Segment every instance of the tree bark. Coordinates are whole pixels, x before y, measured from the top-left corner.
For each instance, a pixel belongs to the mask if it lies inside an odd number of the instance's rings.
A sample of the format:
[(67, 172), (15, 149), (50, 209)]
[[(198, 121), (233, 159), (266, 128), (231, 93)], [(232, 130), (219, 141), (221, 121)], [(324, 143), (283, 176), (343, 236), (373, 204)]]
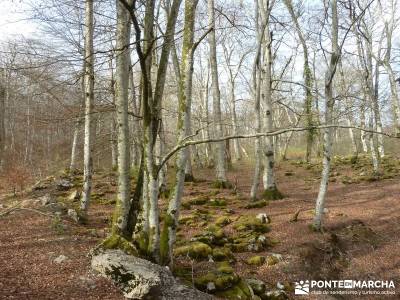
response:
[(92, 155), (92, 139), (93, 131), (92, 126), (92, 112), (94, 100), (94, 62), (93, 39), (93, 0), (86, 0), (85, 3), (85, 58), (85, 73), (84, 77), (85, 93), (85, 122), (84, 145), (84, 182), (81, 203), (81, 212), (83, 219), (87, 218), (87, 213), (89, 205), (92, 185), (93, 160)]
[[(332, 50), (329, 67), (325, 75), (325, 124), (332, 124), (333, 120), (333, 110), (334, 106), (333, 89), (333, 80), (336, 72), (338, 60), (340, 56), (338, 42), (338, 23), (337, 4), (337, 0), (331, 0), (332, 22), (332, 26), (331, 30), (332, 34)], [(320, 231), (322, 227), (323, 219), (323, 213), (324, 209), (329, 177), (330, 169), (332, 146), (332, 128), (326, 128), (324, 131), (323, 167), (319, 191), (316, 202), (315, 215), (313, 222), (314, 229)]]
[[(214, 0), (208, 0), (208, 18), (209, 28), (213, 28), (208, 35), (209, 43), (211, 76), (212, 80), (213, 109), (213, 120), (215, 128), (215, 137), (218, 138), (223, 136), (222, 120), (221, 111), (220, 94), (218, 72), (216, 46), (215, 23), (215, 11)], [(226, 174), (225, 151), (225, 142), (217, 142), (216, 145), (215, 161), (216, 177), (216, 181), (217, 185), (222, 187), (226, 187), (227, 183)]]

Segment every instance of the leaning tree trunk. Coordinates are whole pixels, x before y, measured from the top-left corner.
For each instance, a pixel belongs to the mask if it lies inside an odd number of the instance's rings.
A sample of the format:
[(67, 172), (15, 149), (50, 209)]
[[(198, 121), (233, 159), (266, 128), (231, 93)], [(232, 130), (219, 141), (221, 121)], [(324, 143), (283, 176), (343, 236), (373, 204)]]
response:
[(313, 143), (314, 140), (315, 130), (312, 128), (314, 124), (313, 122), (312, 105), (313, 98), (311, 90), (313, 84), (313, 80), (309, 60), (308, 50), (305, 38), (299, 24), (297, 15), (295, 14), (291, 0), (284, 0), (284, 2), (287, 7), (293, 21), (299, 38), (303, 49), (304, 62), (303, 75), (304, 81), (305, 99), (304, 106), (305, 104), (306, 126), (311, 128), (307, 130), (306, 145), (306, 154), (305, 159), (307, 163), (310, 163)]
[[(331, 0), (332, 20), (332, 50), (329, 67), (325, 75), (325, 105), (326, 103), (325, 112), (325, 124), (331, 125), (333, 121), (333, 110), (334, 106), (333, 89), (333, 81), (336, 71), (337, 65), (339, 58), (338, 33), (337, 1), (338, 0)], [(333, 129), (331, 128), (325, 128), (324, 133), (323, 165), (319, 193), (316, 202), (315, 214), (313, 224), (314, 229), (320, 231), (322, 227), (324, 207), (329, 178), (332, 147), (332, 134)]]
[[(182, 49), (182, 58), (179, 87), (179, 105), (177, 130), (178, 136), (178, 143), (181, 143), (190, 132), (190, 116), (192, 92), (193, 56), (195, 48), (193, 44), (195, 13), (198, 0), (185, 0), (185, 14), (184, 37)], [(161, 238), (161, 256), (163, 264), (169, 264), (172, 268), (173, 260), (173, 248), (176, 238), (176, 232), (178, 224), (181, 200), (183, 192), (185, 177), (185, 168), (188, 158), (188, 148), (186, 147), (178, 152), (175, 165), (176, 175), (175, 174), (176, 182), (172, 190), (166, 216), (164, 222), (163, 232)]]
[(92, 155), (92, 111), (94, 100), (94, 62), (93, 39), (93, 0), (86, 0), (85, 5), (85, 73), (84, 77), (85, 95), (85, 120), (84, 143), (84, 182), (81, 203), (80, 209), (83, 220), (87, 217), (87, 213), (89, 205), (92, 185), (93, 160)]
[[(209, 27), (213, 29), (209, 33), (210, 63), (212, 83), (213, 107), (213, 120), (215, 128), (215, 138), (219, 138), (223, 136), (222, 120), (221, 111), (220, 94), (218, 74), (217, 59), (216, 46), (215, 23), (215, 9), (214, 0), (208, 0), (208, 17)], [(225, 142), (221, 141), (216, 143), (215, 167), (216, 169), (216, 186), (223, 187), (227, 186), (226, 172), (225, 153)]]

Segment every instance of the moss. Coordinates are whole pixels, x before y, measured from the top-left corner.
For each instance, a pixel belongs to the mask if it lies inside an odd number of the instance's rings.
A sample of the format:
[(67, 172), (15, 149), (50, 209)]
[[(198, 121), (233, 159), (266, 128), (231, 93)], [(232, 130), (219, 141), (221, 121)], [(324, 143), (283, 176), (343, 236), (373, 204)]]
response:
[(252, 289), (254, 293), (254, 294), (259, 295), (259, 296), (264, 294), (266, 290), (266, 286), (265, 283), (260, 280), (256, 279), (248, 279), (246, 280), (248, 284)]
[(198, 217), (192, 214), (188, 215), (185, 215), (181, 216), (179, 220), (179, 224), (187, 225), (191, 225), (196, 223), (198, 219)]
[(172, 216), (168, 214), (166, 214), (164, 218), (163, 226), (161, 231), (160, 238), (160, 252), (161, 264), (163, 265), (168, 263), (169, 261), (169, 242), (168, 244), (169, 238), (169, 228), (173, 226), (174, 224), (174, 220)]
[(266, 200), (276, 200), (283, 199), (284, 197), (284, 195), (275, 187), (276, 188), (272, 188), (264, 190), (263, 195), (262, 193), (262, 198)]
[(235, 300), (249, 300), (253, 298), (251, 292), (247, 283), (242, 280), (239, 280), (239, 282), (228, 290), (222, 291), (216, 293), (216, 296), (220, 297), (224, 299)]
[(116, 234), (112, 234), (103, 241), (99, 246), (99, 248), (106, 249), (119, 249), (123, 251), (128, 254), (137, 256), (138, 252), (134, 245), (130, 242), (121, 236)]
[(218, 266), (217, 271), (221, 273), (230, 274), (232, 274), (234, 271), (230, 264), (228, 263), (230, 262), (225, 261), (221, 262)]
[(261, 233), (265, 233), (269, 231), (269, 226), (266, 224), (264, 224), (258, 219), (254, 216), (241, 216), (235, 223), (233, 226), (235, 230), (240, 231), (252, 231)]
[(274, 265), (280, 262), (279, 256), (278, 258), (276, 255), (270, 255), (272, 256), (268, 256), (266, 260), (267, 265), (270, 266)]
[(225, 199), (215, 198), (216, 199), (212, 199), (209, 201), (209, 205), (211, 206), (218, 207), (224, 207), (228, 204), (227, 203)]
[(232, 251), (227, 247), (217, 247), (219, 248), (214, 248), (212, 251), (212, 256), (215, 261), (224, 261), (230, 259), (234, 259), (234, 257)]
[(209, 200), (209, 197), (207, 196), (201, 196), (194, 198), (188, 201), (187, 203), (191, 205), (202, 205), (206, 204)]
[(246, 262), (248, 265), (252, 265), (259, 266), (263, 264), (266, 260), (267, 259), (263, 256), (262, 256), (256, 255), (258, 256), (253, 256), (247, 259)]
[(261, 200), (259, 201), (253, 201), (247, 204), (244, 208), (248, 209), (259, 208), (265, 207), (268, 203), (266, 200)]
[(207, 259), (212, 253), (212, 248), (208, 245), (204, 243), (200, 242), (194, 242), (194, 243), (176, 248), (174, 252), (175, 256), (188, 256), (194, 259)]
[(218, 189), (231, 189), (233, 187), (231, 183), (227, 181), (222, 181), (216, 180), (218, 181), (213, 182), (212, 187)]
[(215, 222), (216, 225), (218, 226), (222, 226), (222, 227), (227, 225), (231, 223), (232, 223), (232, 221), (229, 217), (225, 216), (220, 216), (222, 217), (217, 218)]

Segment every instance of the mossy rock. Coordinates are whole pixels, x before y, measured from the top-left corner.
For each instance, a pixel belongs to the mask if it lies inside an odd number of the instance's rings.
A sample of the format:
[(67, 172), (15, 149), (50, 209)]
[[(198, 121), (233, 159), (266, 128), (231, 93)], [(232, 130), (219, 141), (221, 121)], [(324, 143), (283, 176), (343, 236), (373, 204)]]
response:
[(266, 200), (276, 200), (283, 199), (284, 197), (284, 195), (275, 187), (276, 188), (265, 189), (263, 193), (262, 194), (262, 198)]
[(222, 261), (222, 262), (218, 264), (217, 272), (218, 271), (220, 273), (230, 274), (234, 273), (234, 269), (232, 267), (229, 263), (230, 262), (224, 261)]
[(215, 293), (215, 295), (224, 299), (235, 300), (251, 300), (253, 299), (252, 294), (248, 285), (244, 280), (240, 280), (236, 285), (227, 290)]
[(222, 291), (227, 290), (231, 288), (237, 284), (240, 280), (240, 279), (237, 274), (232, 273), (226, 274), (227, 273), (213, 272), (208, 272), (208, 273), (195, 279), (194, 283), (197, 288), (204, 291), (207, 291), (207, 285), (210, 283), (214, 283), (216, 292), (217, 291)]
[(265, 233), (269, 231), (269, 227), (267, 224), (263, 224), (260, 220), (255, 217), (257, 216), (241, 216), (235, 223), (233, 226), (236, 231), (252, 231), (261, 233)]
[(123, 237), (119, 235), (115, 234), (111, 234), (113, 235), (108, 236), (101, 244), (97, 246), (94, 252), (95, 252), (99, 249), (118, 249), (123, 251), (128, 254), (132, 255), (137, 256), (139, 255), (138, 251), (134, 245)]
[(267, 265), (270, 266), (274, 265), (278, 263), (282, 260), (281, 256), (275, 255), (271, 255), (267, 257), (266, 262)]
[(228, 242), (229, 242), (229, 240), (226, 235), (223, 229), (218, 226), (214, 225), (210, 225), (203, 234), (197, 235), (193, 238), (194, 240), (202, 242), (207, 244), (211, 246), (222, 246)]
[(266, 290), (266, 286), (264, 282), (260, 280), (250, 278), (252, 279), (246, 279), (246, 281), (248, 284), (252, 289), (255, 295), (256, 295), (260, 296), (264, 294)]
[(253, 256), (247, 259), (246, 262), (249, 266), (250, 265), (260, 266), (265, 263), (266, 259), (264, 256), (262, 256), (256, 255), (258, 256)]
[(227, 206), (227, 203), (225, 199), (217, 198), (213, 199), (211, 199), (208, 204), (211, 206), (216, 207), (223, 207)]
[(212, 256), (215, 261), (224, 261), (232, 259), (234, 259), (234, 256), (231, 250), (227, 247), (217, 247), (219, 248), (214, 248), (212, 251)]
[(189, 203), (191, 205), (202, 205), (206, 204), (209, 200), (209, 197), (207, 196), (201, 196), (194, 198), (190, 199), (187, 203)]
[(216, 180), (218, 181), (213, 182), (212, 187), (216, 189), (231, 189), (233, 187), (231, 183), (227, 181), (222, 181)]
[(179, 224), (190, 226), (190, 225), (197, 224), (198, 218), (198, 217), (192, 214), (188, 215), (184, 215), (179, 218)]
[(260, 200), (258, 201), (253, 201), (247, 204), (244, 208), (248, 209), (259, 208), (265, 207), (268, 203), (266, 200)]
[(207, 259), (212, 253), (212, 248), (208, 245), (204, 243), (200, 242), (194, 242), (194, 243), (176, 248), (174, 251), (175, 256), (188, 256), (193, 259), (199, 260), (203, 259)]
[(225, 226), (231, 223), (232, 223), (231, 217), (230, 219), (228, 216), (220, 216), (222, 217), (218, 217), (215, 221), (215, 224), (218, 226), (224, 227)]

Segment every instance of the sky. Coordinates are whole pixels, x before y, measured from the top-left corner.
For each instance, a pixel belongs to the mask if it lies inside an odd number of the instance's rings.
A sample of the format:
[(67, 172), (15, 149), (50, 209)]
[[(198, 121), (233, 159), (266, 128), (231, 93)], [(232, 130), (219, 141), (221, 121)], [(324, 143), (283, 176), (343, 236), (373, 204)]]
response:
[(12, 37), (22, 35), (26, 37), (34, 33), (37, 29), (32, 21), (27, 20), (28, 14), (23, 12), (28, 10), (28, 6), (24, 0), (0, 0), (0, 40), (4, 41), (5, 40)]

